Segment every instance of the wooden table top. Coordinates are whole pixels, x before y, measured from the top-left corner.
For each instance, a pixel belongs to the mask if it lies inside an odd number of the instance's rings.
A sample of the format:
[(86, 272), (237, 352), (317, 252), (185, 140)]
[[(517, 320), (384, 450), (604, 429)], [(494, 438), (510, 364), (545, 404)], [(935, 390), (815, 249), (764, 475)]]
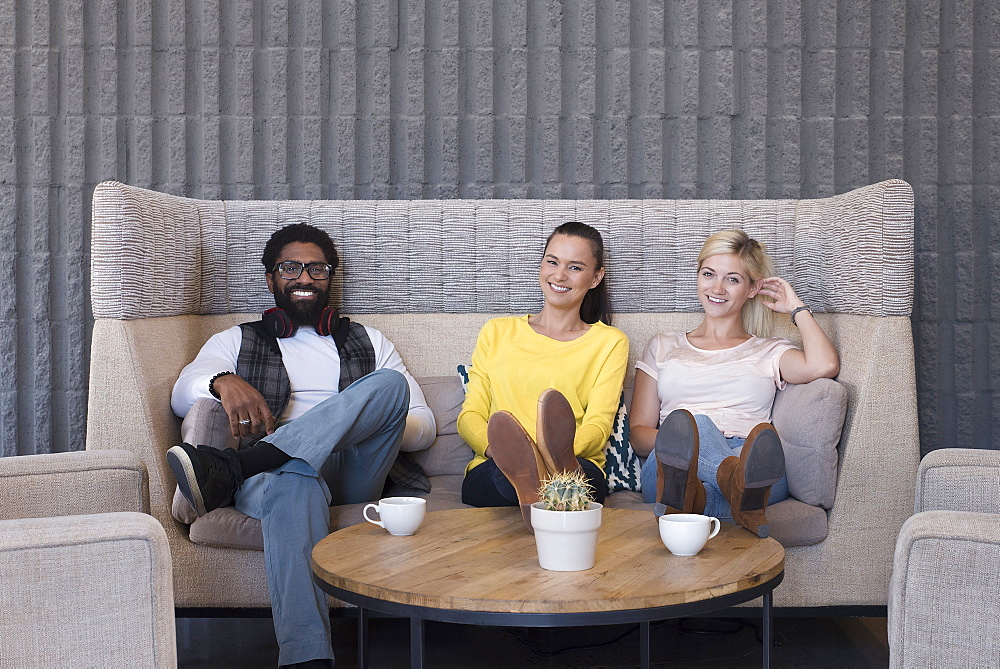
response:
[(645, 609), (706, 600), (752, 588), (780, 575), (784, 568), (784, 550), (775, 539), (761, 539), (731, 523), (722, 523), (721, 532), (695, 557), (674, 557), (661, 543), (655, 518), (650, 512), (604, 508), (595, 568), (577, 572), (552, 572), (539, 567), (533, 535), (526, 532), (518, 508), (469, 508), (428, 513), (416, 535), (396, 537), (368, 522), (334, 532), (317, 544), (312, 553), (313, 570), (319, 579), (338, 589), (384, 601), (440, 609), (510, 613), (573, 613)]

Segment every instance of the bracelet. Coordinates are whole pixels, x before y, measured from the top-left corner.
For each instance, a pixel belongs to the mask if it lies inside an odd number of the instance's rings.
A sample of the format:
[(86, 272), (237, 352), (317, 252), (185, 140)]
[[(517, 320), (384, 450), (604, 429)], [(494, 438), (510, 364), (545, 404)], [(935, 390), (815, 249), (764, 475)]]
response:
[(812, 310), (805, 306), (800, 306), (791, 311), (790, 314), (791, 323), (797, 327), (795, 318), (797, 313), (801, 311), (806, 311), (812, 314)]
[(209, 382), (208, 387), (210, 394), (216, 398), (221, 400), (220, 396), (213, 386), (216, 380), (223, 376), (235, 374), (235, 372), (231, 371), (224, 371), (216, 374), (211, 378)]

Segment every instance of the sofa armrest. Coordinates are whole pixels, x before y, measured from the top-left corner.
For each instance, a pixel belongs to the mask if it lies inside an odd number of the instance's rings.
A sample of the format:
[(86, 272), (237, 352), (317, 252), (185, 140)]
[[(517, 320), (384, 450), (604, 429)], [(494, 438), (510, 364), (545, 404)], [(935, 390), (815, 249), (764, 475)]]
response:
[(1000, 451), (990, 450), (952, 448), (933, 451), (923, 458), (919, 465), (915, 495), (914, 513), (933, 510), (960, 511), (1000, 514)]
[(8, 520), (0, 520), (0, 630), (4, 630), (1, 665), (13, 667), (88, 666), (129, 666), (157, 668), (177, 667), (172, 568), (169, 545), (163, 527), (149, 515), (132, 512)]
[(0, 459), (0, 519), (33, 518), (129, 511), (149, 513), (148, 481), (145, 466), (137, 455), (129, 451), (101, 450), (7, 457)]
[(952, 511), (926, 511), (913, 516), (904, 523), (897, 540), (889, 595), (888, 624), (891, 667), (930, 666), (994, 666), (1000, 654), (1000, 627), (995, 614), (1000, 608), (1000, 515)]

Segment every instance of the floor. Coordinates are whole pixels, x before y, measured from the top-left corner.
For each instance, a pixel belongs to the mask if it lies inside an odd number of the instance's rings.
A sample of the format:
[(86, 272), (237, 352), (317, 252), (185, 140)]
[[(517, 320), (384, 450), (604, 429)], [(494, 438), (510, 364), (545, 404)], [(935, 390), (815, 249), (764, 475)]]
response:
[[(549, 629), (527, 628), (490, 628), (427, 622), (425, 666), (430, 668), (557, 667), (587, 667), (620, 668), (639, 667), (637, 625)], [(775, 645), (771, 665), (779, 667), (884, 667), (888, 665), (886, 618), (830, 618), (776, 617), (774, 623)], [(759, 618), (692, 618), (654, 623), (652, 630), (652, 666), (658, 667), (753, 667), (761, 665)], [(276, 667), (277, 651), (271, 618), (186, 618), (177, 620), (179, 667), (243, 668)], [(408, 667), (409, 628), (406, 619), (372, 618), (369, 631), (371, 647), (369, 665), (372, 669)], [(334, 650), (338, 667), (356, 667), (356, 623), (352, 617), (335, 617), (332, 622)]]

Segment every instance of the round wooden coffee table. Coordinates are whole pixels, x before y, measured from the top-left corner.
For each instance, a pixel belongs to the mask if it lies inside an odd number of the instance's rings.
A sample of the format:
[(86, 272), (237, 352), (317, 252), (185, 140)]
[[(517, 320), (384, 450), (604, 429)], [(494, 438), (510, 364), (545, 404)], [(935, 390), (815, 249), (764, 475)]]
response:
[(411, 621), (411, 667), (423, 667), (423, 620), (482, 625), (544, 627), (639, 623), (641, 666), (649, 667), (649, 625), (651, 621), (695, 615), (763, 597), (764, 666), (769, 666), (771, 642), (771, 593), (784, 577), (784, 550), (774, 539), (761, 539), (731, 523), (723, 523), (721, 531), (696, 557), (676, 557), (660, 541), (654, 516), (650, 512), (605, 508), (600, 531), (596, 567), (582, 572), (554, 572), (539, 568), (533, 536), (526, 531), (517, 508), (469, 508), (428, 513), (416, 535), (399, 538), (372, 524), (364, 523), (334, 532), (318, 543), (312, 553), (314, 577), (324, 591), (359, 608), (359, 666), (366, 666), (367, 610), (408, 617)]

